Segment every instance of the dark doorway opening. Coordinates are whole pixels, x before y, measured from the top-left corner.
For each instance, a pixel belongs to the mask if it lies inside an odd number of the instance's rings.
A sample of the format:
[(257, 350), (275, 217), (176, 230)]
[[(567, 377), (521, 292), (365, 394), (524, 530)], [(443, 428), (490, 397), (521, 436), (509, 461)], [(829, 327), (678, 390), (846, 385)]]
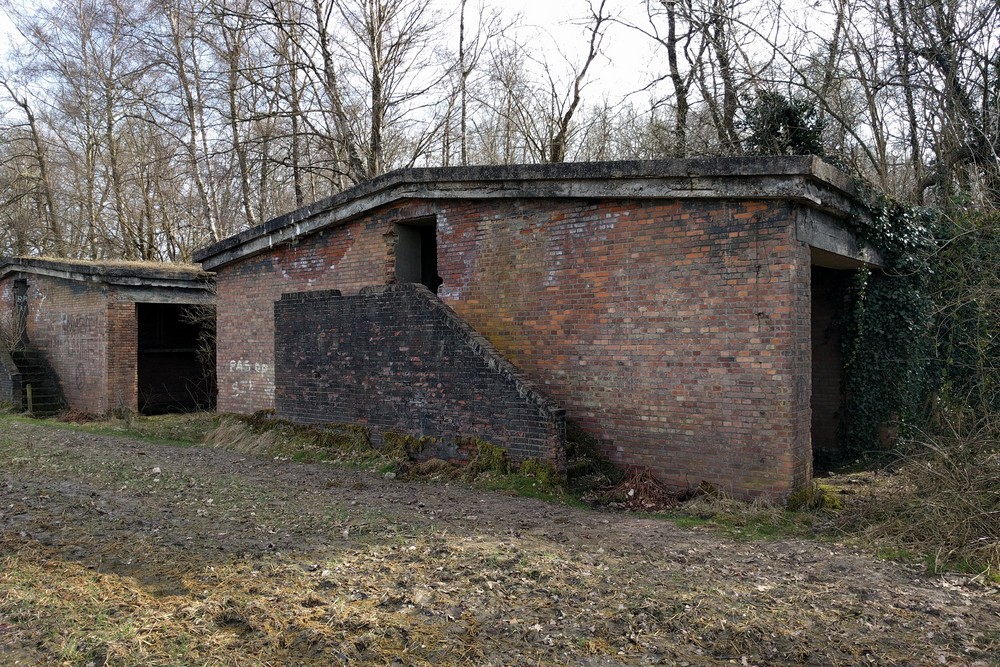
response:
[(396, 258), (395, 277), (398, 282), (419, 283), (424, 285), (433, 292), (437, 293), (441, 280), (437, 272), (437, 254), (436, 225), (434, 219), (422, 219), (403, 223), (397, 223), (393, 226), (396, 237), (395, 260)]
[(812, 348), (812, 419), (811, 428), (814, 472), (825, 472), (843, 463), (842, 425), (845, 403), (844, 380), (844, 368), (840, 327), (844, 309), (846, 291), (851, 272), (813, 265), (811, 271), (811, 305), (812, 311), (811, 326)]
[(213, 306), (137, 303), (138, 346), (137, 371), (139, 410), (145, 414), (156, 414), (214, 409), (216, 390), (214, 347), (215, 312)]

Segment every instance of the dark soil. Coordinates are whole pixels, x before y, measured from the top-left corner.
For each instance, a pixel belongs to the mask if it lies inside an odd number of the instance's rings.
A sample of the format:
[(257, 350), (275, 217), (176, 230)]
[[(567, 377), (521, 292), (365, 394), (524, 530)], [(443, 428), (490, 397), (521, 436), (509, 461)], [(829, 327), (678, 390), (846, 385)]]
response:
[(926, 577), (919, 570), (818, 541), (733, 541), (708, 526), (683, 530), (670, 521), (631, 514), (579, 509), (446, 484), (406, 482), (355, 469), (254, 458), (218, 449), (166, 446), (0, 418), (0, 663), (7, 665), (394, 665), (683, 664), (798, 665), (1000, 665), (1000, 606), (995, 589), (962, 577)]

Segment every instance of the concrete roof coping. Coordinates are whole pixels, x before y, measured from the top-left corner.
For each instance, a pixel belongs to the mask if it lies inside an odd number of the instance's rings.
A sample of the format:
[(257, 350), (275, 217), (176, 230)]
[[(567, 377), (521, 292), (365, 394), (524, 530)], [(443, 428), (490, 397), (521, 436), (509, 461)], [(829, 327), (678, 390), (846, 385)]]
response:
[(759, 156), (755, 157), (713, 157), (641, 161), (421, 168), (399, 169), (377, 177), (198, 250), (193, 258), (209, 270), (264, 251), (274, 246), (343, 223), (377, 207), (405, 199), (443, 200), (452, 199), (562, 198), (591, 199), (627, 198), (644, 199), (782, 199), (795, 201), (841, 218), (847, 215), (857, 192), (849, 176), (814, 156)]
[(0, 279), (14, 273), (28, 273), (78, 281), (84, 281), (133, 286), (150, 286), (183, 287), (194, 289), (207, 289), (215, 275), (194, 264), (184, 264), (114, 260), (86, 260), (40, 257), (0, 257)]

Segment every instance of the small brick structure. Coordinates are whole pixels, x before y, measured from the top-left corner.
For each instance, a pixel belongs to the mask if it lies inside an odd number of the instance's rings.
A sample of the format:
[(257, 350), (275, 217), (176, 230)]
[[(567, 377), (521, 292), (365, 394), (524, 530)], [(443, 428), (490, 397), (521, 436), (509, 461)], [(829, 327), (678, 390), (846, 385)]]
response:
[[(196, 356), (194, 324), (182, 321), (181, 313), (186, 307), (214, 305), (213, 276), (192, 265), (90, 261), (17, 257), (0, 259), (0, 322), (6, 331), (23, 331), (24, 343), (37, 352), (55, 375), (67, 408), (99, 416), (118, 410), (155, 412), (179, 409), (205, 408), (214, 406), (214, 369), (205, 368)], [(5, 392), (17, 369), (0, 365), (0, 391)], [(21, 403), (16, 391), (10, 390), (9, 402)]]
[[(812, 156), (398, 170), (200, 250), (194, 258), (217, 273), (219, 410), (245, 413), (273, 408), (299, 419), (336, 421), (339, 396), (330, 392), (307, 416), (275, 399), (298, 394), (310, 368), (276, 376), (276, 363), (291, 363), (282, 350), (311, 343), (293, 328), (276, 323), (275, 305), (284, 295), (336, 289), (347, 299), (366, 287), (421, 282), (579, 426), (595, 438), (615, 463), (647, 467), (670, 486), (689, 487), (705, 480), (738, 496), (784, 495), (808, 482), (812, 469), (812, 427), (832, 422), (813, 419), (813, 413), (839, 411), (839, 391), (817, 392), (811, 379), (841, 372), (835, 355), (813, 356), (813, 311), (826, 290), (813, 290), (813, 265), (839, 271), (878, 262), (876, 254), (858, 245), (840, 221), (853, 213), (854, 189), (847, 176)], [(446, 436), (443, 416), (429, 428), (424, 417), (404, 420), (414, 435)], [(482, 407), (470, 405), (453, 423), (475, 423)], [(368, 363), (369, 383), (390, 366)], [(351, 413), (356, 420), (370, 419), (370, 414)], [(329, 373), (317, 362), (311, 370)], [(400, 414), (418, 414), (409, 405)]]

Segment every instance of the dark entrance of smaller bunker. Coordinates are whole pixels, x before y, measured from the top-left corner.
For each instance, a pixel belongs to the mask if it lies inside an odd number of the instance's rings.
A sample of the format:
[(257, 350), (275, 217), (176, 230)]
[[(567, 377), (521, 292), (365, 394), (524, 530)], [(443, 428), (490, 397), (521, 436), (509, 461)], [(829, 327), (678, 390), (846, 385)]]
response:
[(811, 290), (812, 386), (811, 399), (812, 417), (811, 428), (814, 471), (821, 472), (827, 470), (841, 462), (843, 451), (841, 430), (845, 407), (844, 372), (840, 327), (844, 309), (846, 291), (852, 271), (813, 265), (811, 271)]
[(214, 350), (215, 311), (213, 306), (175, 304), (137, 303), (138, 353), (137, 358), (138, 408), (143, 414), (156, 414), (214, 409), (216, 386)]

